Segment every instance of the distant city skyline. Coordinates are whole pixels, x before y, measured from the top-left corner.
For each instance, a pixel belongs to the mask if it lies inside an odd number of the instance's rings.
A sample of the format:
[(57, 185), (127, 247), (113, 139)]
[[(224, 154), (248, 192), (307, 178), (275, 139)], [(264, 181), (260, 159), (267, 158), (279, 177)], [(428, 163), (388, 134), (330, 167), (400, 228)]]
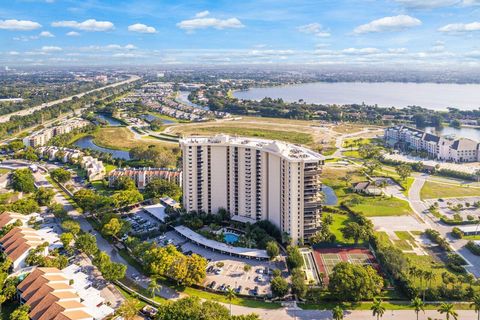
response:
[(363, 0), (315, 1), (309, 0), (185, 1), (166, 1), (144, 0), (127, 1), (73, 0), (17, 0), (3, 3), (0, 7), (0, 64), (13, 66), (68, 65), (106, 65), (233, 64), (270, 64), (345, 65), (389, 67), (407, 66), (432, 67), (480, 67), (480, 0)]

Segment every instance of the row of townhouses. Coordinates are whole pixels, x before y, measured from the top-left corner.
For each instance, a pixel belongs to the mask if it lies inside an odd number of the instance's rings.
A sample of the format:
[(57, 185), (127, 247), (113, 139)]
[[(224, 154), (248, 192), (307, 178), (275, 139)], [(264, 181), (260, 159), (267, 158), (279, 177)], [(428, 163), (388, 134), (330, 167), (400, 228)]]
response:
[(213, 137), (193, 137), (180, 140), (183, 158), (183, 203), (186, 211), (203, 211), (209, 213), (215, 213), (221, 208), (228, 210), (234, 220), (254, 223), (260, 220), (269, 220), (282, 231), (288, 233), (294, 242), (308, 241), (310, 237), (318, 231), (321, 223), (322, 195), (320, 178), (324, 157), (304, 147), (277, 141), (221, 135)]
[(155, 178), (160, 178), (178, 184), (181, 188), (182, 184), (182, 171), (177, 169), (159, 168), (120, 168), (113, 170), (109, 173), (108, 178), (110, 187), (113, 187), (115, 183), (119, 178), (123, 177), (127, 177), (131, 179), (135, 182), (137, 189), (143, 190), (150, 181)]
[(52, 127), (46, 128), (35, 132), (23, 139), (23, 143), (27, 146), (34, 147), (44, 146), (51, 139), (55, 136), (71, 132), (73, 129), (84, 127), (91, 123), (80, 118), (73, 118), (63, 122), (59, 125)]
[(403, 150), (408, 150), (423, 151), (427, 152), (429, 157), (442, 161), (463, 162), (475, 162), (480, 160), (479, 142), (473, 140), (464, 138), (456, 139), (451, 139), (442, 137), (407, 126), (399, 125), (387, 128), (384, 135), (385, 143), (389, 146)]
[(52, 146), (45, 146), (37, 149), (37, 152), (41, 158), (47, 159), (51, 161), (55, 160), (59, 160), (65, 163), (68, 162), (77, 162), (86, 172), (89, 181), (100, 180), (104, 178), (106, 174), (106, 170), (103, 164), (103, 162), (91, 156), (87, 156), (81, 151), (74, 149)]

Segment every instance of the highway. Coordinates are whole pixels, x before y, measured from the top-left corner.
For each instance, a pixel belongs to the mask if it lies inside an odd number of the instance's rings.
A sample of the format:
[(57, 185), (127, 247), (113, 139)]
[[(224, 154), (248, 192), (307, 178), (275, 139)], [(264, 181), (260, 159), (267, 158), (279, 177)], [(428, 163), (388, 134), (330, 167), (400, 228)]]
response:
[(71, 100), (75, 97), (80, 98), (87, 94), (103, 90), (104, 89), (114, 87), (133, 82), (140, 79), (140, 77), (135, 75), (131, 75), (129, 79), (98, 88), (88, 91), (67, 97), (49, 102), (30, 108), (22, 110), (12, 113), (0, 116), (0, 123), (8, 122), (12, 116), (16, 115), (20, 116), (24, 116), (32, 113), (35, 111), (67, 101)]

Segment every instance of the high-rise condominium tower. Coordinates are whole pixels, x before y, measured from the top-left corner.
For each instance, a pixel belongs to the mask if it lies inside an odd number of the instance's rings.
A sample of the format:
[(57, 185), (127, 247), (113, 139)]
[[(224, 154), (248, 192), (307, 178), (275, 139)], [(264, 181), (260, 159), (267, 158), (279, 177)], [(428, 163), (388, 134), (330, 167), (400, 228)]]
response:
[(322, 200), (320, 176), (325, 157), (304, 147), (276, 141), (219, 135), (214, 137), (191, 137), (180, 140), (183, 157), (183, 202), (187, 211), (203, 211), (209, 213), (215, 213), (221, 208), (228, 210), (234, 220), (254, 223), (259, 220), (268, 220), (290, 235), (294, 242), (307, 241), (320, 227)]

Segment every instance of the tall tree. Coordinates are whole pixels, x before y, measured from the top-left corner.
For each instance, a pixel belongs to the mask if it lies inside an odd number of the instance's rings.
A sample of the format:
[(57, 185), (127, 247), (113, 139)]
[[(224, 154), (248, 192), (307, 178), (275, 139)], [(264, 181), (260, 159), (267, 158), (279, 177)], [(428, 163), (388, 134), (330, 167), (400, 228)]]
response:
[(150, 293), (152, 298), (154, 298), (157, 291), (161, 288), (159, 284), (158, 283), (156, 278), (151, 278), (151, 279), (148, 286), (148, 290)]
[(417, 320), (419, 319), (419, 312), (422, 311), (424, 312), (424, 304), (422, 300), (418, 297), (415, 297), (415, 298), (411, 300), (411, 305), (415, 311)]
[(474, 309), (477, 314), (477, 319), (480, 320), (480, 294), (479, 296), (478, 294), (473, 297), (472, 302), (470, 305), (471, 308), (475, 308)]
[(228, 301), (229, 299), (230, 309), (230, 316), (232, 313), (232, 301), (236, 296), (236, 294), (233, 288), (228, 288), (226, 292), (226, 297)]
[(117, 310), (116, 314), (122, 317), (126, 320), (134, 320), (141, 308), (141, 306), (140, 302), (136, 299), (130, 298), (131, 299), (126, 299)]
[(449, 303), (442, 303), (437, 311), (442, 314), (445, 314), (446, 316), (446, 320), (450, 320), (450, 318), (451, 316), (453, 320), (457, 320), (458, 318), (458, 314), (454, 309), (454, 308), (453, 304)]

